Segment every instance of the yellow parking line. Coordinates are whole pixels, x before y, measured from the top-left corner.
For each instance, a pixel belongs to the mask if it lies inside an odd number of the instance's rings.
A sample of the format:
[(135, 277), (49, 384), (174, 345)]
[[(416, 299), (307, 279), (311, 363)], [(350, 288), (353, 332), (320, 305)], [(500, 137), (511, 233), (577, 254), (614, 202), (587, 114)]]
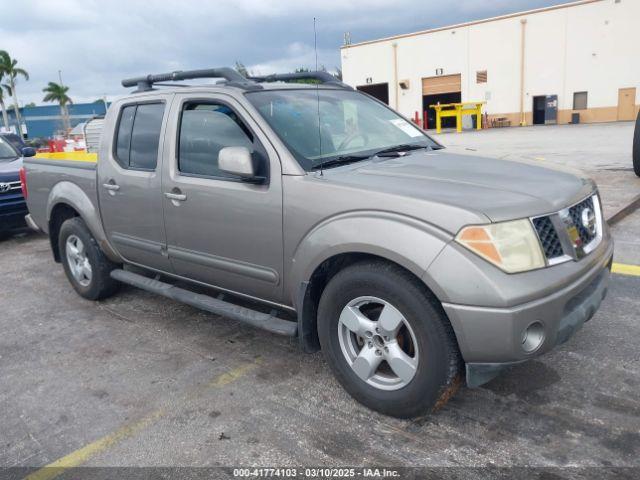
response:
[(62, 474), (65, 470), (82, 465), (85, 462), (91, 457), (115, 444), (120, 441), (130, 437), (156, 420), (164, 415), (163, 410), (158, 410), (150, 415), (134, 423), (122, 427), (114, 432), (75, 451), (49, 464), (26, 477), (25, 480), (50, 480)]
[(235, 381), (243, 376), (251, 370), (261, 363), (261, 359), (258, 358), (255, 363), (251, 363), (243, 365), (219, 376), (211, 382), (208, 386), (211, 387), (221, 387), (229, 384)]
[(636, 276), (640, 276), (640, 266), (632, 265), (617, 263), (613, 263), (612, 268), (612, 272), (618, 274)]
[[(159, 409), (135, 422), (125, 425), (116, 431), (101, 438), (41, 468), (28, 476), (23, 480), (52, 480), (68, 469), (82, 465), (90, 458), (125, 439), (130, 438), (139, 431), (152, 424), (166, 413), (163, 409)], [(245, 364), (224, 373), (220, 375), (206, 385), (211, 388), (223, 387), (238, 380), (261, 363), (261, 359), (257, 358), (254, 363)], [(191, 398), (188, 394), (185, 398)]]

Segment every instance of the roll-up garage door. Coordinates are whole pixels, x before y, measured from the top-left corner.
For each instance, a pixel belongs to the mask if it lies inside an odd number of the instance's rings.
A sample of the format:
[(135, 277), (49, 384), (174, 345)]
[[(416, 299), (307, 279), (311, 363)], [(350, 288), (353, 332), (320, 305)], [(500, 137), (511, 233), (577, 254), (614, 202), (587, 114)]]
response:
[(451, 75), (445, 75), (433, 77), (423, 78), (422, 83), (423, 96), (446, 93), (457, 92), (461, 92), (461, 74), (455, 74)]

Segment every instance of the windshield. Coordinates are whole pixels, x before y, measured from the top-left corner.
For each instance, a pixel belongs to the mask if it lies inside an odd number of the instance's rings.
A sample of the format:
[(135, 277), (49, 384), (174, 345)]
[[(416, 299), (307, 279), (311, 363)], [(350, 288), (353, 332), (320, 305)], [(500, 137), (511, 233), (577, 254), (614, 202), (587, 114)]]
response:
[(247, 97), (293, 154), (304, 169), (309, 171), (334, 159), (357, 160), (365, 159), (380, 151), (400, 145), (412, 147), (439, 147), (437, 144), (413, 125), (385, 106), (363, 94), (352, 90), (316, 89), (297, 89), (293, 90), (266, 90), (248, 93)]
[(0, 136), (0, 160), (13, 159), (19, 156), (14, 148), (3, 139)]

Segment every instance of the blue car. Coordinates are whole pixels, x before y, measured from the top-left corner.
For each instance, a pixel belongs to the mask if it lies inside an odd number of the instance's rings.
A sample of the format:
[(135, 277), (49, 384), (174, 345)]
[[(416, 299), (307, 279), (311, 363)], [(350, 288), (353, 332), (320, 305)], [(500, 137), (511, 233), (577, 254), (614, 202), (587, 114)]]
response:
[(2, 138), (0, 136), (0, 238), (8, 236), (14, 230), (25, 227), (25, 222), (24, 218), (28, 211), (21, 187), (20, 172), (23, 157), (27, 157), (35, 155), (35, 150), (30, 147), (24, 147), (20, 150)]
[(19, 135), (12, 133), (0, 133), (0, 139), (4, 140), (11, 145), (20, 152), (23, 148), (27, 146), (23, 140)]

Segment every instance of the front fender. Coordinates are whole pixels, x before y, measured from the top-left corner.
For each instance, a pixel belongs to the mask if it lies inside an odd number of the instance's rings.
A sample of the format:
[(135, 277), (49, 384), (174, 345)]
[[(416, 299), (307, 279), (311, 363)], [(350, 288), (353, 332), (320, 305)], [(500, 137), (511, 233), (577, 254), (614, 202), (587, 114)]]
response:
[[(450, 234), (430, 224), (410, 217), (383, 211), (355, 211), (334, 216), (319, 223), (300, 241), (294, 253), (290, 267), (289, 283), (287, 289), (294, 304), (297, 304), (298, 289), (301, 283), (309, 280), (316, 269), (329, 258), (346, 253), (364, 253), (384, 258), (401, 266), (415, 274), (418, 278), (422, 278), (427, 268), (451, 239)], [(434, 286), (427, 284), (430, 289)]]
[(65, 204), (73, 208), (84, 221), (92, 234), (107, 257), (116, 262), (122, 262), (120, 257), (111, 246), (108, 241), (100, 219), (100, 213), (97, 208), (94, 201), (77, 185), (68, 181), (61, 181), (54, 186), (51, 190), (47, 202), (47, 209), (46, 213), (47, 225), (50, 222), (53, 209), (58, 205)]

